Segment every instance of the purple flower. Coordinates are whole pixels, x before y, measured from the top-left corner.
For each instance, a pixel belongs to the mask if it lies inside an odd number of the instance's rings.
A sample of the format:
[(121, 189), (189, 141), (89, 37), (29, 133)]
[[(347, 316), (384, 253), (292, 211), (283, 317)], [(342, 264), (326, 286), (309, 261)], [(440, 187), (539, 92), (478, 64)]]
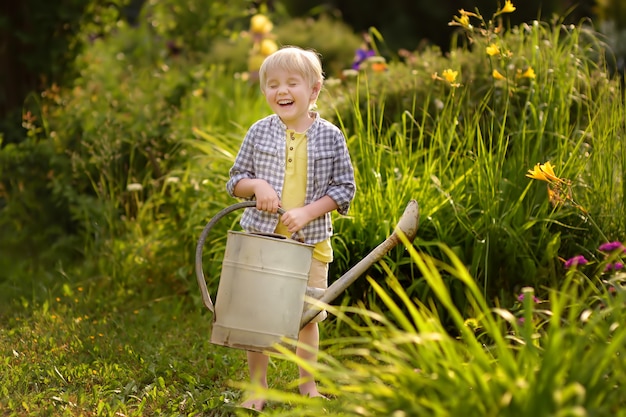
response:
[(582, 255), (577, 255), (567, 260), (564, 265), (565, 269), (568, 269), (574, 266), (587, 264), (588, 262), (584, 256)]
[(352, 65), (352, 69), (357, 70), (361, 69), (360, 68), (361, 63), (367, 59), (367, 58), (375, 56), (375, 51), (370, 49), (359, 48), (356, 52), (354, 60)]
[(607, 272), (605, 271), (616, 270), (614, 271), (620, 270), (624, 268), (624, 264), (621, 262), (616, 262), (612, 264), (610, 263), (607, 264), (604, 271)]
[(618, 249), (624, 249), (624, 245), (621, 242), (617, 241), (612, 241), (614, 242), (609, 242), (601, 244), (598, 249), (599, 251), (606, 252), (612, 252)]

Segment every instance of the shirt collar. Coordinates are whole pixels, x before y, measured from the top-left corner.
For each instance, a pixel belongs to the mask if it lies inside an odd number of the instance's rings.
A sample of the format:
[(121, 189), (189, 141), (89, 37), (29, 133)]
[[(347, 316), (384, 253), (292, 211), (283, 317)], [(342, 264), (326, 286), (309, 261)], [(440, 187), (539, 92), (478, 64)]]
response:
[[(320, 117), (319, 113), (314, 111), (310, 111), (309, 113), (314, 119), (312, 123), (306, 131), (309, 135), (313, 133), (313, 131), (318, 128), (316, 127), (319, 125)], [(279, 125), (285, 132), (287, 131), (287, 127), (282, 121), (278, 115), (274, 114), (274, 116), (277, 121)]]

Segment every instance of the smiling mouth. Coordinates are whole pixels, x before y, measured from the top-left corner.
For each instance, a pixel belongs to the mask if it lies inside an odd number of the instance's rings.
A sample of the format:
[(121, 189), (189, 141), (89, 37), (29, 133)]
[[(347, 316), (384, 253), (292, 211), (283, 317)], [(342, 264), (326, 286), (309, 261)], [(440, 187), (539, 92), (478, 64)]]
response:
[(277, 103), (281, 106), (288, 106), (294, 103), (290, 100), (281, 100)]

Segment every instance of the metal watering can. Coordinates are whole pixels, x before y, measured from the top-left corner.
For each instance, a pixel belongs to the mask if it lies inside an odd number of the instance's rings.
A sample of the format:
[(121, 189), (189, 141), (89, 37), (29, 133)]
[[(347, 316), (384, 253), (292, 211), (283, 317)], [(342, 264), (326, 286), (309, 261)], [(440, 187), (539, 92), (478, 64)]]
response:
[[(204, 305), (213, 313), (211, 343), (224, 346), (261, 352), (274, 351), (276, 343), (293, 348), (289, 340), (297, 340), (299, 331), (322, 311), (321, 307), (306, 302), (307, 297), (312, 297), (327, 305), (400, 242), (398, 229), (411, 241), (416, 237), (419, 220), (419, 209), (416, 200), (410, 200), (393, 233), (364, 258), (326, 289), (307, 287), (308, 275), (313, 253), (313, 246), (275, 234), (260, 234), (232, 231), (228, 232), (227, 240), (215, 305), (212, 301), (207, 287), (202, 265), (202, 253), (205, 241), (211, 229), (222, 217), (238, 209), (257, 206), (255, 201), (249, 201), (238, 203), (224, 209), (212, 218), (202, 231), (196, 247), (195, 270)], [(284, 213), (284, 209), (278, 209), (279, 215)]]

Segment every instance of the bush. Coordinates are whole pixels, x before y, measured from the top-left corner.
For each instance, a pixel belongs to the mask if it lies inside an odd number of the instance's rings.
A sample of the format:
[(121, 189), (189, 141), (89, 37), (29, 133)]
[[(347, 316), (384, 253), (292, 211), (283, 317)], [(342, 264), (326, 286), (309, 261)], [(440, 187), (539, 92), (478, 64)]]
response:
[[(317, 18), (278, 18), (275, 23), (274, 29), (271, 35), (280, 46), (293, 45), (308, 49), (313, 49), (321, 54), (326, 77), (337, 77), (343, 69), (349, 68), (356, 50), (360, 46), (361, 40), (345, 23), (323, 14)], [(224, 66), (234, 72), (245, 72), (248, 68), (248, 58), (253, 42), (248, 32), (242, 32), (239, 36), (219, 39), (214, 42), (210, 53), (206, 57), (206, 62)]]
[[(364, 70), (352, 77), (328, 85), (328, 95), (321, 101), (323, 114), (344, 125), (356, 165), (358, 190), (353, 221), (337, 224), (344, 247), (356, 248), (351, 252), (357, 260), (391, 226), (371, 219), (388, 219), (388, 207), (400, 207), (412, 197), (420, 201), (423, 221), (418, 236), (425, 241), (446, 242), (468, 267), (490, 297), (499, 297), (525, 286), (554, 286), (560, 266), (555, 254), (561, 249), (565, 255), (623, 233), (625, 225), (610, 214), (624, 209), (619, 175), (610, 175), (608, 171), (622, 172), (626, 165), (623, 150), (615, 138), (624, 135), (624, 127), (614, 122), (624, 119), (624, 102), (619, 80), (609, 79), (602, 63), (594, 61), (601, 44), (587, 28), (535, 22), (502, 32), (478, 15), (470, 15), (473, 25), (465, 27), (455, 20), (472, 39), (471, 47), (456, 50), (445, 58), (436, 49), (406, 55), (406, 63), (391, 62), (385, 71)], [(544, 189), (532, 188), (523, 174), (536, 163), (550, 160), (558, 164), (560, 176), (574, 179), (571, 191), (583, 210), (571, 204), (550, 203)], [(407, 266), (407, 287), (415, 280), (412, 269)], [(607, 101), (611, 94), (621, 99)], [(609, 157), (608, 147), (616, 148)]]

